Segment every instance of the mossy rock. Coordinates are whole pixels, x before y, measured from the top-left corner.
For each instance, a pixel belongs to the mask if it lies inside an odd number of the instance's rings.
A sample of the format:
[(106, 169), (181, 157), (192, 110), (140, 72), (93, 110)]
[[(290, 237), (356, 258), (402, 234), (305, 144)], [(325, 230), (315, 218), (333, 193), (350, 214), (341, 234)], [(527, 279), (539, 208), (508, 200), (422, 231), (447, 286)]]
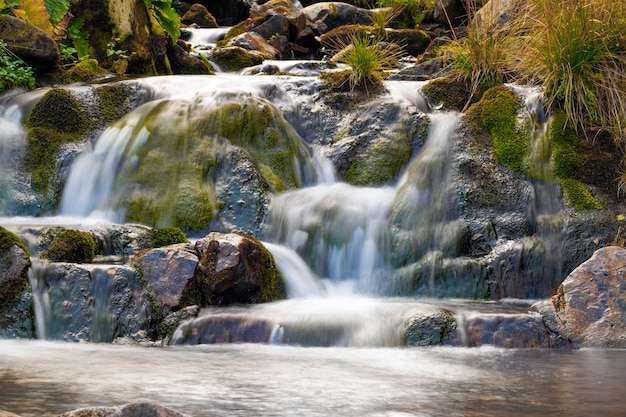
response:
[(181, 243), (188, 243), (188, 239), (184, 233), (180, 228), (176, 227), (165, 227), (163, 228), (154, 228), (150, 230), (150, 237), (152, 242), (152, 246), (156, 248)]
[[(441, 105), (443, 109), (459, 111), (463, 109), (470, 98), (471, 93), (471, 89), (468, 83), (462, 80), (458, 80), (453, 78), (447, 78), (438, 78), (427, 83), (422, 87), (421, 91), (430, 101)], [(474, 101), (478, 101), (479, 97), (474, 97)]]
[(500, 86), (488, 90), (484, 93), (481, 100), (470, 108), (469, 113), (477, 114), (482, 125), (489, 133), (493, 141), (493, 156), (496, 161), (505, 165), (515, 172), (521, 174), (525, 173), (525, 161), (530, 145), (529, 140), (528, 127), (521, 125), (518, 121), (518, 115), (522, 104), (520, 99), (511, 88)]
[[(234, 205), (242, 207), (238, 215), (244, 216), (262, 205), (267, 193), (300, 186), (309, 176), (310, 167), (309, 152), (295, 131), (272, 104), (262, 99), (225, 91), (212, 100), (203, 99), (191, 105), (186, 101), (169, 100), (147, 103), (138, 110), (144, 113), (143, 122), (137, 123), (137, 117), (121, 119), (113, 125), (113, 129), (132, 129), (117, 181), (118, 193), (115, 197), (126, 214), (125, 220), (157, 227), (176, 226), (185, 231), (206, 231), (218, 212)], [(230, 175), (241, 176), (241, 191), (223, 192), (217, 186), (223, 187), (223, 174), (236, 168)], [(230, 158), (235, 151), (244, 153), (245, 158)], [(263, 213), (255, 213), (253, 217), (262, 222)], [(244, 189), (254, 182), (254, 189)], [(257, 177), (261, 182), (250, 181)], [(149, 131), (149, 141), (144, 139)], [(254, 201), (245, 202), (251, 197)]]
[(44, 239), (50, 242), (46, 250), (43, 251), (40, 256), (55, 262), (88, 263), (92, 263), (95, 255), (95, 243), (93, 238), (89, 233), (76, 230), (61, 227), (48, 230)]
[(88, 121), (82, 109), (79, 101), (74, 97), (70, 91), (59, 88), (54, 88), (49, 91), (39, 100), (30, 113), (26, 122), (26, 126), (30, 128), (38, 127), (52, 130), (62, 134), (78, 135), (84, 133), (87, 129), (89, 125)]
[(602, 203), (590, 193), (584, 185), (577, 180), (576, 179), (560, 179), (560, 185), (564, 193), (569, 206), (576, 210), (586, 210), (590, 209), (595, 210), (599, 210), (603, 208)]
[(49, 189), (51, 181), (56, 165), (56, 155), (59, 150), (62, 143), (67, 140), (67, 136), (50, 129), (42, 128), (32, 128), (29, 132), (28, 141), (28, 157), (31, 173), (31, 185), (34, 190), (45, 194)]
[(261, 64), (264, 59), (261, 54), (253, 51), (249, 51), (240, 47), (234, 46), (214, 49), (211, 55), (211, 59), (221, 70), (228, 72), (236, 72), (244, 68), (245, 68)]
[(259, 16), (260, 17), (246, 19), (231, 27), (226, 34), (223, 39), (217, 42), (217, 47), (219, 48), (226, 47), (229, 41), (234, 38), (244, 33), (248, 32), (255, 27), (258, 23), (263, 21), (265, 17)]
[(22, 249), (28, 256), (30, 256), (30, 252), (24, 243), (20, 240), (18, 236), (1, 226), (0, 227), (0, 252), (4, 252), (8, 250), (13, 246), (16, 245)]
[(109, 74), (110, 73), (101, 67), (96, 59), (88, 59), (81, 61), (69, 69), (63, 76), (63, 80), (65, 83), (88, 82), (97, 80)]
[(131, 111), (128, 87), (122, 84), (113, 84), (98, 86), (92, 90), (99, 100), (99, 115), (103, 117), (103, 122), (107, 124), (112, 123)]
[(561, 111), (557, 111), (552, 115), (549, 128), (550, 140), (552, 148), (552, 156), (554, 163), (554, 171), (557, 176), (562, 179), (574, 177), (578, 168), (581, 158), (579, 151), (580, 145), (580, 141), (575, 131), (569, 126), (565, 112)]
[(348, 170), (347, 179), (349, 183), (357, 185), (378, 185), (392, 182), (404, 166), (409, 162), (411, 154), (411, 149), (408, 143), (403, 143), (399, 141), (393, 141), (385, 140), (375, 142), (368, 151), (354, 158)]

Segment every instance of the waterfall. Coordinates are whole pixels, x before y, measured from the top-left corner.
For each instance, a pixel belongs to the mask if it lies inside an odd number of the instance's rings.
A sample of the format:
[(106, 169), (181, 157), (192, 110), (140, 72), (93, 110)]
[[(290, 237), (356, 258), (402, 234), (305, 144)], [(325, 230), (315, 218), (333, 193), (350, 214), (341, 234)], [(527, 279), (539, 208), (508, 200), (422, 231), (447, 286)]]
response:
[(45, 275), (47, 268), (47, 262), (38, 258), (33, 258), (31, 267), (28, 271), (28, 279), (32, 289), (35, 326), (35, 333), (38, 339), (43, 340), (48, 339), (51, 325), (50, 321), (52, 320), (53, 316), (49, 292), (47, 286), (45, 279)]

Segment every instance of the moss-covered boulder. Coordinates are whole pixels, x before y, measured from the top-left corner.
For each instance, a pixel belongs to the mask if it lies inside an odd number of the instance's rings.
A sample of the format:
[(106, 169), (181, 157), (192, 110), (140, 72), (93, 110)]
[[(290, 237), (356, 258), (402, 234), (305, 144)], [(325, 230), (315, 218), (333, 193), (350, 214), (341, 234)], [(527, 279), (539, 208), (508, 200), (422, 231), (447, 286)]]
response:
[(187, 237), (179, 228), (175, 227), (165, 227), (163, 228), (154, 228), (150, 230), (150, 236), (152, 241), (152, 245), (156, 248), (157, 247), (169, 246), (170, 245), (182, 243), (188, 243)]
[(247, 67), (261, 64), (263, 62), (264, 58), (262, 54), (252, 51), (247, 50), (238, 46), (226, 46), (228, 47), (217, 48), (212, 51), (211, 55), (211, 59), (221, 70), (229, 72), (235, 72)]
[(45, 244), (47, 248), (41, 253), (41, 257), (57, 262), (84, 263), (92, 263), (95, 255), (95, 243), (93, 238), (89, 233), (77, 230), (69, 229), (58, 227), (49, 230), (44, 239)]
[(225, 91), (193, 101), (171, 100), (150, 102), (111, 126), (111, 135), (121, 135), (127, 140), (120, 162), (114, 195), (108, 200), (117, 202), (115, 209), (125, 210), (125, 220), (159, 227), (176, 226), (186, 231), (206, 231), (211, 224), (214, 230), (241, 231), (257, 235), (266, 216), (270, 193), (311, 183), (313, 177), (309, 151), (295, 131), (272, 104), (263, 99), (245, 94)]
[(33, 189), (43, 194), (54, 193), (59, 186), (59, 178), (55, 178), (57, 163), (57, 155), (63, 144), (77, 140), (86, 133), (88, 126), (88, 121), (79, 101), (67, 90), (56, 88), (49, 91), (38, 101), (29, 114), (26, 125), (29, 129), (27, 158), (32, 172), (32, 177), (31, 181)]
[(31, 303), (32, 295), (27, 276), (27, 272), (31, 264), (29, 251), (16, 235), (0, 226), (0, 337), (32, 337), (32, 320)]
[(273, 256), (258, 240), (246, 235), (211, 233), (204, 238), (197, 241), (195, 247), (199, 257), (198, 276), (202, 291), (202, 303), (210, 305), (219, 305), (235, 303), (257, 303), (274, 301), (285, 297), (285, 291), (284, 284), (276, 267)]
[(78, 63), (63, 74), (63, 81), (67, 83), (86, 82), (94, 81), (111, 74), (107, 70), (103, 69), (95, 59), (87, 59)]

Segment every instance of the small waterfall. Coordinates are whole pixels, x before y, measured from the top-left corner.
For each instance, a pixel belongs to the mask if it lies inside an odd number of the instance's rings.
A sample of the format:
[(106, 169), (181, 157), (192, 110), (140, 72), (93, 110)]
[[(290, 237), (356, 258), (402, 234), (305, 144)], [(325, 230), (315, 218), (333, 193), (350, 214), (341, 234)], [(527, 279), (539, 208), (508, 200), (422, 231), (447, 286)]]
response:
[(45, 276), (48, 264), (47, 261), (36, 258), (31, 259), (32, 264), (28, 272), (28, 278), (32, 289), (35, 326), (35, 333), (37, 338), (41, 340), (48, 339), (51, 326), (51, 320), (53, 316), (49, 290), (46, 283)]
[(299, 253), (318, 276), (329, 279), (334, 282), (345, 281), (352, 281), (367, 292), (372, 292), (373, 278), (387, 270), (387, 262), (389, 247), (389, 229), (387, 220), (395, 192), (394, 188), (363, 188), (341, 183), (319, 185), (289, 192), (274, 198), (271, 205), (270, 216), (266, 239), (286, 246)]

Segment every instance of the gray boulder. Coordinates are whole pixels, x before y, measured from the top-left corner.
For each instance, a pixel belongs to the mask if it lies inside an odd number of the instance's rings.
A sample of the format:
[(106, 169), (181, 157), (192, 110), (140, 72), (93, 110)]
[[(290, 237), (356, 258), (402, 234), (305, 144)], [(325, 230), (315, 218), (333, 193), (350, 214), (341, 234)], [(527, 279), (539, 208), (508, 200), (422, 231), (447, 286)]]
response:
[(421, 346), (444, 345), (453, 344), (456, 339), (457, 325), (455, 316), (451, 311), (444, 309), (439, 309), (433, 312), (421, 313), (409, 318), (405, 324), (406, 328), (406, 342), (407, 346)]
[(343, 25), (352, 24), (370, 24), (373, 12), (368, 9), (363, 9), (346, 3), (338, 2), (321, 2), (305, 7), (302, 11), (306, 17), (311, 22), (320, 22), (324, 24), (327, 31)]
[(591, 258), (574, 270), (563, 282), (552, 299), (540, 302), (532, 306), (532, 310), (540, 313), (547, 327), (555, 333), (572, 342), (575, 347), (626, 347), (626, 248), (610, 246), (596, 251)]

